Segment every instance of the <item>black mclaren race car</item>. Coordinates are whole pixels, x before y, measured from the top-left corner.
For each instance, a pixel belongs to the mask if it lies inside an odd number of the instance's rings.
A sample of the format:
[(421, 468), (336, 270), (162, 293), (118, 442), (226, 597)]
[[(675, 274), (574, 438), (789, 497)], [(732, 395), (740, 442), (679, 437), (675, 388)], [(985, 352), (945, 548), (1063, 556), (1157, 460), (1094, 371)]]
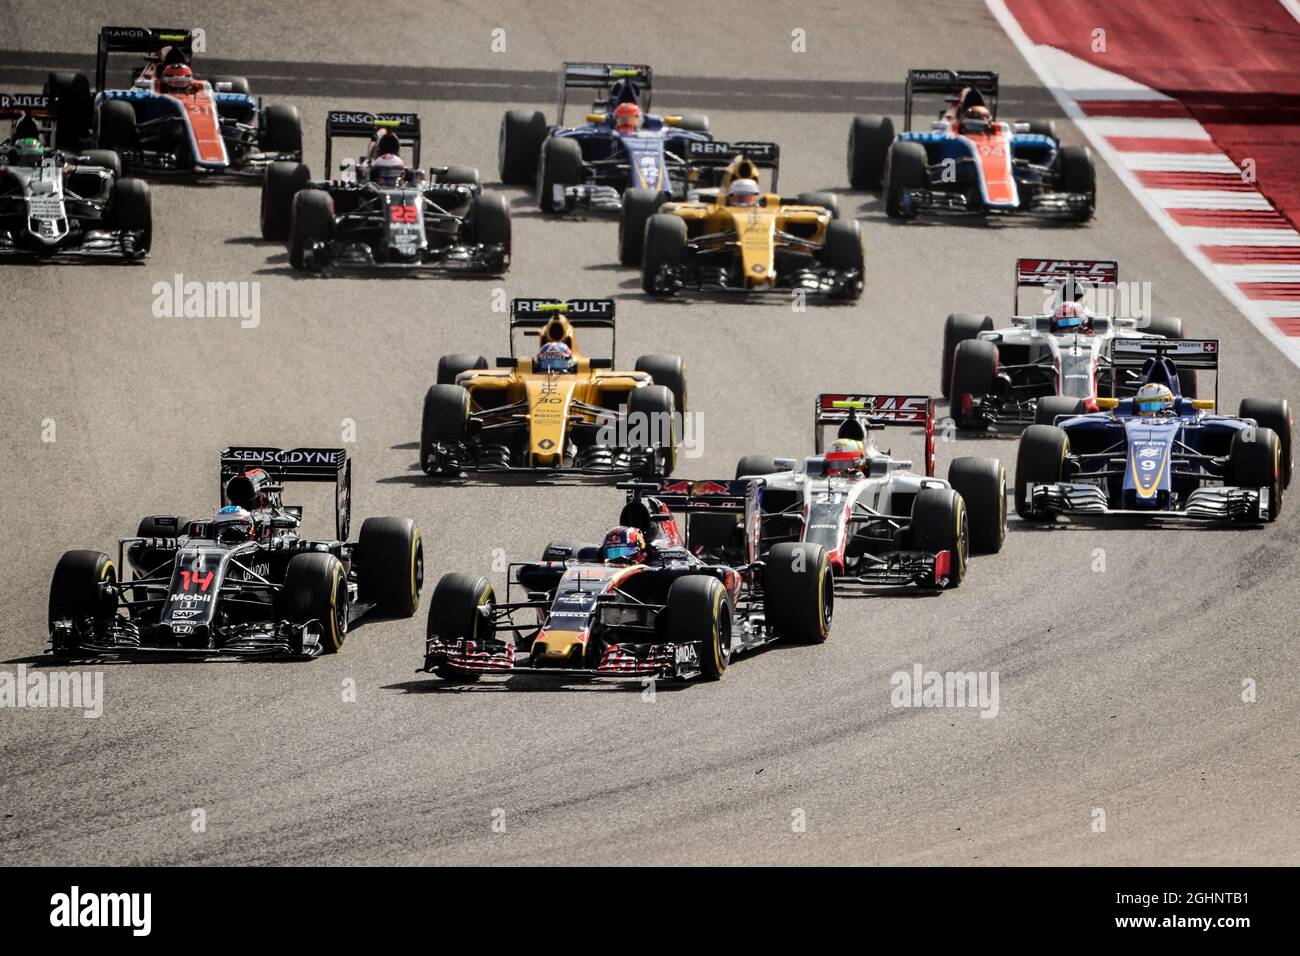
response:
[(341, 180), (313, 180), (306, 164), (277, 161), (268, 168), (261, 197), (261, 234), (267, 240), (287, 240), (290, 263), (294, 269), (320, 271), (342, 268), (413, 270), (427, 267), (501, 275), (510, 267), (511, 225), (508, 207), (502, 195), (482, 192), (478, 170), (461, 166), (420, 167), (420, 124), (418, 115), (334, 110), (327, 117), (325, 167), (331, 171), (334, 138), (369, 139), (366, 156), (343, 162)]
[[(826, 551), (815, 543), (792, 542), (776, 545), (760, 561), (757, 556), (758, 484), (745, 481), (660, 481), (620, 484), (629, 494), (616, 528), (604, 545), (552, 542), (538, 562), (510, 565), (506, 601), (499, 603), (487, 578), (459, 573), (444, 574), (433, 592), (428, 619), (424, 670), (451, 681), (473, 681), (485, 674), (529, 673), (559, 677), (720, 680), (734, 656), (777, 640), (817, 644), (828, 638), (833, 610), (833, 574)], [(695, 523), (699, 518), (742, 515), (750, 532), (742, 545), (712, 539), (705, 521), (703, 540), (696, 540)], [(636, 544), (626, 548), (608, 544), (617, 535)], [(685, 514), (685, 531), (680, 530), (673, 512)], [(511, 600), (517, 588), (523, 599)]]
[[(310, 658), (340, 650), (350, 624), (365, 613), (408, 618), (417, 611), (423, 579), (422, 533), (410, 519), (383, 517), (364, 520), (357, 543), (346, 543), (350, 521), (350, 462), (343, 449), (309, 448), (230, 447), (220, 454), (222, 507), (212, 519), (184, 520), (176, 516), (144, 517), (135, 536), (119, 539), (117, 560), (93, 550), (66, 551), (55, 569), (49, 597), (50, 652), (62, 657), (131, 656), (239, 656)], [(281, 490), (286, 482), (333, 482), (336, 487), (335, 540), (316, 541), (301, 536), (302, 507), (282, 504)]]

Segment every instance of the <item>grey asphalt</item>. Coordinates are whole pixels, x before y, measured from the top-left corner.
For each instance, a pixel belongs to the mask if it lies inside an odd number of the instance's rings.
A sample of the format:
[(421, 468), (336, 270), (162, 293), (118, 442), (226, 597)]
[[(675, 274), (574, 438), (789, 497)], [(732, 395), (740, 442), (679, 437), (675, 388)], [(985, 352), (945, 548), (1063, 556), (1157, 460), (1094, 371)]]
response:
[[(310, 663), (106, 664), (101, 719), (66, 710), (0, 709), (0, 846), (6, 864), (327, 863), (1295, 864), (1300, 861), (1300, 656), (1296, 642), (1299, 507), (1290, 502), (1278, 523), (1259, 530), (1030, 529), (1013, 517), (1003, 553), (976, 559), (962, 588), (939, 596), (876, 596), (838, 602), (831, 641), (819, 648), (776, 648), (736, 662), (720, 684), (656, 688), (493, 681), (455, 689), (419, 673), (425, 617), (361, 625), (337, 656)], [(403, 28), (338, 7), (209, 2), (201, 7), (212, 59), (238, 65), (304, 112), (309, 161), (319, 170), (326, 107), (416, 109), (426, 121), (428, 161), (474, 164), (493, 180), (501, 110), (550, 100), (552, 70), (566, 57), (649, 61), (662, 79), (661, 109), (707, 108), (717, 135), (778, 140), (785, 189), (834, 189), (867, 230), (869, 282), (859, 304), (793, 313), (785, 302), (657, 303), (640, 296), (634, 273), (617, 268), (611, 221), (545, 222), (515, 189), (515, 264), (505, 280), (317, 279), (292, 275), (282, 249), (257, 240), (257, 190), (246, 186), (155, 186), (156, 250), (145, 266), (3, 267), (0, 454), (0, 671), (41, 656), (49, 575), (65, 548), (112, 548), (144, 513), (199, 514), (216, 507), (216, 451), (232, 442), (333, 445), (354, 429), (355, 515), (413, 515), (423, 528), (430, 579), (451, 569), (491, 573), (495, 559), (532, 559), (550, 538), (595, 538), (615, 521), (622, 496), (608, 487), (430, 486), (414, 467), (421, 398), (442, 352), (501, 353), (507, 332), (493, 295), (617, 296), (621, 356), (664, 350), (685, 357), (693, 406), (704, 414), (702, 456), (682, 462), (687, 477), (727, 477), (742, 453), (810, 454), (812, 396), (824, 389), (937, 392), (942, 319), (953, 310), (1009, 312), (1016, 255), (1117, 257), (1125, 278), (1154, 282), (1154, 307), (1223, 342), (1223, 406), (1249, 394), (1300, 397), (1300, 375), (1177, 251), (1106, 168), (1099, 171), (1099, 214), (1090, 226), (890, 224), (874, 196), (847, 192), (843, 148), (852, 111), (900, 105), (908, 66), (994, 67), (1026, 110), (1051, 101), (980, 2), (834, 4), (710, 3), (689, 31), (654, 31), (593, 16), (590, 3), (384, 4)], [(152, 3), (80, 3), (74, 23), (55, 5), (0, 1), (0, 56), (0, 89), (40, 80), (34, 62), (84, 63), (101, 24), (151, 25)], [(261, 324), (244, 330), (237, 319), (154, 318), (153, 285), (185, 280), (260, 281)], [(891, 674), (923, 670), (997, 672), (1000, 711), (891, 707)], [(939, 446), (940, 470), (957, 454), (992, 454), (1012, 468), (1014, 440), (963, 436)], [(300, 496), (324, 530), (328, 496)], [(794, 29), (806, 30), (806, 53), (791, 52)], [(489, 49), (495, 28), (505, 29), (506, 53)]]

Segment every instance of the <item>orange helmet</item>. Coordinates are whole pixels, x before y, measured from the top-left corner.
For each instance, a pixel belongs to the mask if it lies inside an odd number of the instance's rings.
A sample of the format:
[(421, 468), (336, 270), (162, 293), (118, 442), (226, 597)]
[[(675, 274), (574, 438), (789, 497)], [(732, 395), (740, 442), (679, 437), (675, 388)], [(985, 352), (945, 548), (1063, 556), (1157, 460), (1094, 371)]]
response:
[(614, 112), (614, 120), (616, 128), (619, 132), (628, 133), (638, 131), (642, 124), (642, 111), (635, 103), (627, 102), (618, 105)]

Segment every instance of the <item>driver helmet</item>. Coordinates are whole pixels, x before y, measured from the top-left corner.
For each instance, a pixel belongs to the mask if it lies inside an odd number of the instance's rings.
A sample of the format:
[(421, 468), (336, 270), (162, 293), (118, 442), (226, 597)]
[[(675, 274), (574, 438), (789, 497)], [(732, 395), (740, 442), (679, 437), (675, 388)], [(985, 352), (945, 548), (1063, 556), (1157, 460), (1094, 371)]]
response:
[(1051, 328), (1052, 332), (1067, 332), (1079, 329), (1086, 325), (1088, 317), (1084, 308), (1078, 302), (1065, 302), (1056, 307), (1052, 313)]
[(372, 182), (386, 188), (395, 188), (401, 183), (406, 171), (406, 165), (399, 155), (387, 153), (373, 159), (370, 164), (370, 178)]
[(373, 159), (381, 156), (390, 154), (399, 155), (401, 146), (399, 137), (389, 129), (378, 129), (372, 137), (368, 149), (368, 158)]
[(237, 544), (250, 540), (253, 532), (253, 519), (250, 512), (238, 505), (229, 505), (220, 509), (213, 518), (211, 529), (213, 538), (221, 544)]
[(24, 137), (16, 140), (13, 149), (16, 165), (28, 165), (35, 166), (40, 164), (45, 154), (45, 148), (38, 137)]
[(183, 63), (171, 63), (164, 68), (162, 74), (162, 85), (165, 90), (175, 93), (184, 93), (189, 91), (193, 84), (193, 76), (191, 68)]
[(758, 184), (754, 179), (741, 178), (733, 181), (728, 192), (728, 205), (746, 207), (757, 206), (760, 193)]
[(1175, 398), (1170, 388), (1166, 385), (1155, 383), (1150, 383), (1139, 387), (1134, 399), (1134, 411), (1138, 416), (1149, 417), (1171, 412), (1175, 404)]
[(606, 535), (601, 548), (601, 558), (604, 563), (623, 564), (644, 563), (647, 555), (645, 536), (639, 528), (628, 526), (621, 526), (613, 529)]
[(538, 372), (566, 374), (574, 372), (576, 368), (576, 361), (569, 346), (562, 342), (547, 342), (539, 351), (536, 360), (535, 367)]
[(831, 444), (825, 456), (828, 474), (859, 473), (863, 471), (866, 454), (865, 442), (851, 438), (837, 438)]
[(634, 133), (640, 129), (643, 120), (641, 108), (634, 103), (626, 102), (618, 105), (614, 111), (614, 121), (616, 129), (619, 133)]

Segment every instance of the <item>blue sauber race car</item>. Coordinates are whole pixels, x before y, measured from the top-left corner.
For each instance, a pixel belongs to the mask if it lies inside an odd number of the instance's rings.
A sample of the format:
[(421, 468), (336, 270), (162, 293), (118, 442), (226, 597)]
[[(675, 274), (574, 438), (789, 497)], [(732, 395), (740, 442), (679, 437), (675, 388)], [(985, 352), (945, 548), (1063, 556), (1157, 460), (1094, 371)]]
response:
[[(627, 188), (647, 189), (674, 198), (684, 198), (693, 172), (686, 156), (686, 142), (711, 142), (707, 117), (696, 115), (662, 115), (651, 113), (652, 70), (646, 65), (568, 62), (563, 67), (555, 125), (548, 125), (544, 112), (522, 109), (508, 111), (503, 118), (499, 143), (499, 169), (502, 182), (517, 185), (536, 184), (541, 210), (550, 213), (570, 212), (577, 208), (618, 211)], [(583, 125), (571, 127), (563, 125), (569, 89), (595, 90), (594, 100)]]
[(1059, 515), (1103, 520), (1116, 515), (1142, 519), (1186, 519), (1270, 522), (1278, 516), (1291, 472), (1292, 418), (1288, 400), (1245, 399), (1237, 416), (1217, 415), (1217, 379), (1214, 400), (1184, 399), (1179, 388), (1179, 370), (1218, 370), (1218, 340), (1117, 339), (1114, 344), (1115, 367), (1140, 366), (1142, 382), (1134, 398), (1097, 398), (1098, 412), (1059, 416), (1054, 424), (1033, 424), (1021, 436), (1016, 465), (1016, 509), (1023, 519), (1048, 522)]
[[(264, 106), (260, 97), (253, 96), (244, 77), (197, 77), (191, 67), (196, 35), (192, 30), (109, 26), (99, 32), (94, 92), (86, 76), (78, 73), (50, 73), (46, 88), (59, 119), (61, 138), (118, 152), (124, 168), (176, 174), (238, 174), (260, 177), (264, 167), (274, 160), (302, 161), (301, 123), (297, 107), (281, 104)], [(114, 53), (144, 54), (144, 62), (132, 68), (128, 87), (113, 88), (108, 83), (109, 57)]]
[[(1025, 213), (1083, 222), (1091, 218), (1095, 208), (1095, 167), (1087, 147), (1059, 144), (1051, 120), (1015, 123), (997, 121), (998, 75), (992, 71), (909, 70), (905, 88), (904, 131), (896, 136), (890, 116), (855, 116), (848, 141), (848, 174), (853, 189), (883, 189), (887, 216), (912, 219), (922, 212), (989, 214)], [(940, 94), (947, 106), (928, 131), (912, 131), (913, 98), (918, 94)]]

